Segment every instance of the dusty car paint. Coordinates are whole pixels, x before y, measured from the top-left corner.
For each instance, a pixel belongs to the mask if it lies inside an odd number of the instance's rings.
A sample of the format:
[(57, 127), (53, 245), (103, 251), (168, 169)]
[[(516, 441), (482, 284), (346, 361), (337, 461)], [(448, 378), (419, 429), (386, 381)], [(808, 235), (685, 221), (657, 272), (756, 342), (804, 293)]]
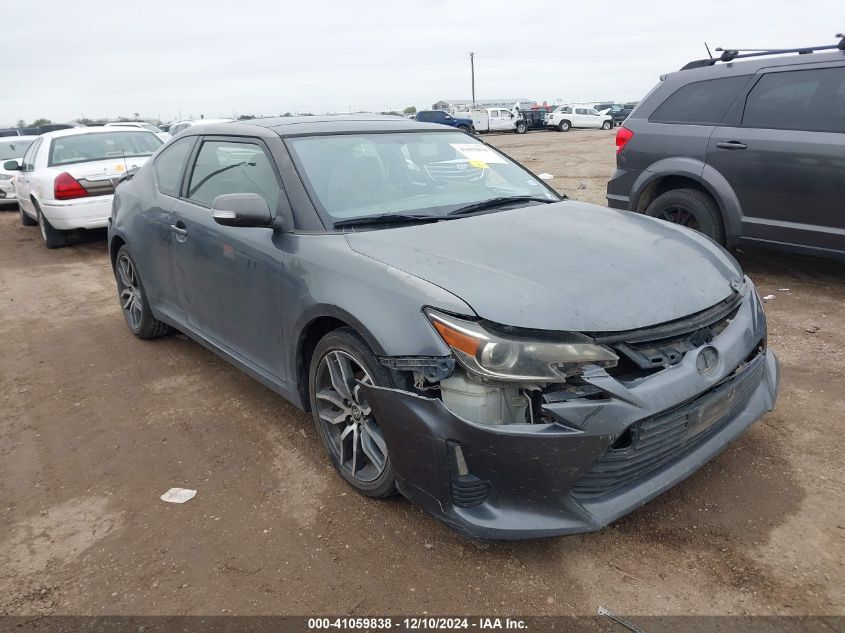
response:
[[(551, 330), (602, 331), (627, 330), (676, 319), (710, 307), (731, 294), (730, 282), (743, 279), (737, 263), (723, 249), (696, 233), (665, 222), (574, 201), (567, 201), (538, 207), (521, 208), (449, 222), (350, 234), (346, 237), (352, 249), (449, 290), (473, 308), (483, 318), (510, 326)], [(636, 275), (619, 274), (636, 269)], [(490, 280), (495, 278), (495, 291), (490, 286)]]
[[(728, 253), (706, 238), (677, 227), (572, 201), (528, 206), (429, 224), (343, 231), (327, 230), (286, 149), (286, 134), (437, 131), (439, 126), (393, 120), (314, 119), (276, 120), (203, 126), (187, 130), (167, 145), (197, 137), (241, 137), (265, 145), (277, 166), (283, 190), (272, 227), (238, 228), (215, 224), (208, 209), (185, 209), (186, 201), (157, 192), (152, 161), (118, 186), (108, 240), (113, 259), (124, 244), (135, 259), (154, 317), (184, 332), (305, 410), (309, 410), (308, 369), (315, 336), (341, 324), (353, 329), (393, 373), (401, 389), (369, 388), (371, 401), (393, 457), (398, 488), (403, 494), (462, 532), (484, 538), (525, 538), (596, 529), (688, 475), (773, 406), (778, 382), (777, 360), (766, 346), (765, 320), (757, 293)], [(586, 366), (581, 378), (585, 391), (576, 397), (543, 388), (529, 423), (481, 425), (456, 415), (437, 398), (438, 383), (460, 373), (451, 350), (424, 314), (426, 308), (553, 338), (568, 329), (595, 337), (643, 332), (660, 341), (674, 326), (702, 329), (696, 316), (733, 297), (736, 302), (707, 343), (687, 341), (683, 358), (629, 378)], [(697, 428), (711, 391), (742, 374), (742, 394), (728, 385), (723, 402), (736, 405), (652, 473), (620, 490), (588, 500), (574, 496), (575, 489), (630, 428), (647, 426), (692, 402), (698, 403), (670, 421), (678, 434)], [(188, 243), (174, 228), (177, 220), (185, 222)], [(697, 359), (709, 348), (706, 363)]]

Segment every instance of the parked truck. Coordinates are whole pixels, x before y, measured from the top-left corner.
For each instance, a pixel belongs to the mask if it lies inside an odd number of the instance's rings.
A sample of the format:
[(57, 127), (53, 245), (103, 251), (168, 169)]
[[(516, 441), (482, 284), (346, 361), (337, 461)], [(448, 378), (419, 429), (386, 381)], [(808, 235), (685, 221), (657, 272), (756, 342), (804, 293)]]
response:
[(472, 119), (474, 129), (476, 133), (481, 133), (501, 131), (511, 131), (520, 134), (527, 132), (528, 126), (522, 115), (517, 115), (513, 112), (505, 108), (483, 108), (471, 110), (465, 114)]

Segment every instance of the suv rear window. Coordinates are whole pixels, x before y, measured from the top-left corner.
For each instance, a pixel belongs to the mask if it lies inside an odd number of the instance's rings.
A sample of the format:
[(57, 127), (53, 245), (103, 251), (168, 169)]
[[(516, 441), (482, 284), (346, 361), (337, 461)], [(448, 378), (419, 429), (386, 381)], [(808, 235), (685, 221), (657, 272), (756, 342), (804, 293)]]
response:
[(749, 75), (743, 75), (690, 83), (678, 89), (663, 102), (652, 114), (649, 119), (651, 122), (711, 125), (719, 123), (735, 98), (748, 80)]
[(742, 123), (743, 127), (831, 132), (845, 132), (845, 67), (823, 68), (769, 73), (759, 80), (748, 95)]

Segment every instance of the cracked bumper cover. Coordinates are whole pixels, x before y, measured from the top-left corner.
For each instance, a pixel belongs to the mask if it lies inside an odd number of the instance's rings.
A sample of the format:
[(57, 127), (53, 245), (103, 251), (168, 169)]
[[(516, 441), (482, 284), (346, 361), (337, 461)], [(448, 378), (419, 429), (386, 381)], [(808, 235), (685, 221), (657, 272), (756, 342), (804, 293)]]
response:
[[(586, 380), (604, 388), (610, 397), (603, 400), (581, 399), (545, 404), (543, 410), (557, 422), (545, 424), (481, 425), (457, 417), (439, 401), (399, 390), (366, 386), (368, 397), (388, 445), (399, 491), (426, 511), (470, 537), (495, 540), (537, 538), (597, 530), (674, 486), (709, 461), (775, 405), (779, 376), (778, 364), (774, 353), (767, 349), (743, 365), (765, 329), (760, 313), (749, 296), (729, 326), (710, 344), (719, 351), (720, 362), (716, 370), (703, 375), (696, 368), (697, 350), (688, 353), (680, 363), (632, 384), (623, 385), (601, 371)], [(586, 476), (595, 482), (597, 463), (625, 430), (638, 422), (673, 418), (681, 430), (689, 428), (689, 441), (656, 468), (605, 494), (578, 494)], [(488, 492), (483, 502), (470, 508), (456, 505), (453, 492), (455, 461), (449, 455), (459, 443), (469, 472), (487, 484)], [(703, 431), (694, 429), (696, 416), (721, 393), (732, 402), (721, 417)]]

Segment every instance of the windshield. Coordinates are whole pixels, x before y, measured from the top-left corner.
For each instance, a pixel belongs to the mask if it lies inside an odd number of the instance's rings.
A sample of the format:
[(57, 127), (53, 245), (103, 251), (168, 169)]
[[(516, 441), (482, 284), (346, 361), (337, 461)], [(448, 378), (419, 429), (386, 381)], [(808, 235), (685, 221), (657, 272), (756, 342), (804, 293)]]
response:
[(28, 147), (30, 146), (34, 139), (20, 140), (13, 139), (5, 140), (0, 140), (0, 160), (5, 160), (22, 158)]
[(161, 146), (162, 142), (156, 135), (146, 131), (126, 131), (120, 131), (82, 134), (58, 137), (52, 140), (48, 165), (53, 166), (126, 157), (149, 156)]
[(463, 133), (409, 133), (358, 134), (304, 137), (289, 140), (289, 145), (314, 202), (334, 221), (384, 214), (414, 214), (442, 216), (459, 208), (497, 198), (533, 197), (551, 201), (561, 200), (533, 175), (494, 149)]

